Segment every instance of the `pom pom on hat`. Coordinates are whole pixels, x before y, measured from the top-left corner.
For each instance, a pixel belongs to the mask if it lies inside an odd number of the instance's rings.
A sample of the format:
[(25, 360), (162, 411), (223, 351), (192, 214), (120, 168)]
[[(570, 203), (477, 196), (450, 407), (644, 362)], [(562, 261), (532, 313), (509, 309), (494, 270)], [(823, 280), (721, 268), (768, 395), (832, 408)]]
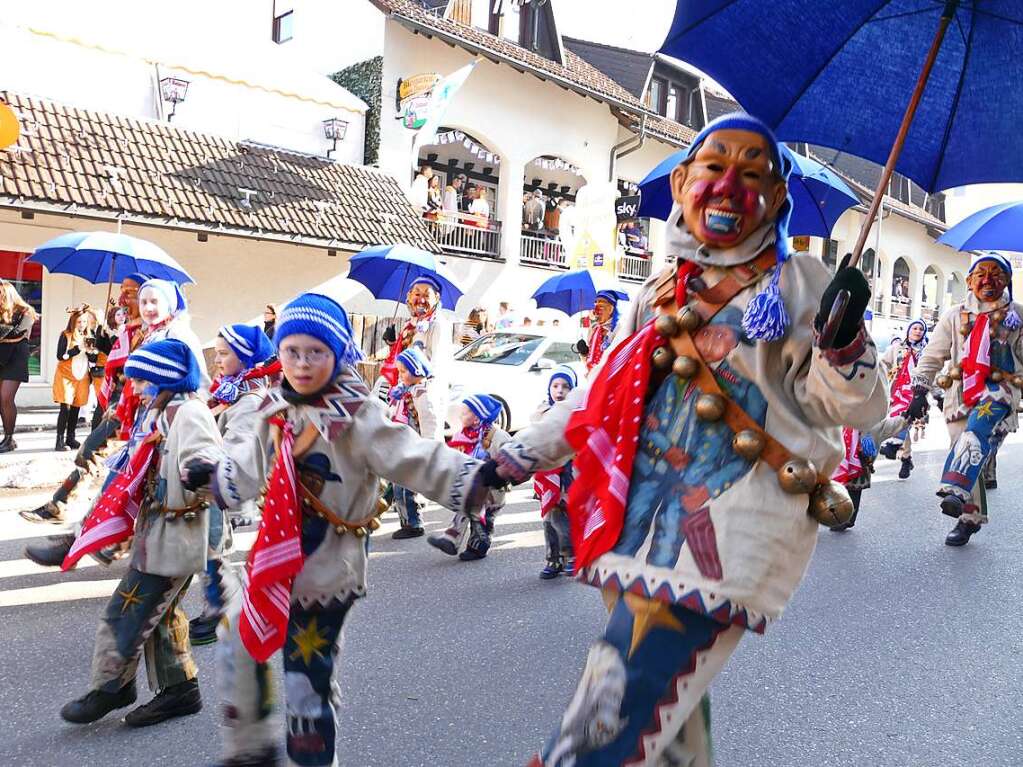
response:
[(128, 357), (123, 368), (125, 376), (143, 380), (152, 384), (160, 391), (169, 391), (177, 393), (194, 392), (200, 387), (200, 373), (198, 362), (187, 344), (176, 339), (165, 339), (148, 343), (140, 347)]
[(139, 288), (139, 295), (146, 289), (155, 290), (165, 297), (171, 315), (175, 316), (187, 310), (187, 303), (181, 290), (178, 284), (168, 280), (158, 279), (147, 279)]
[(234, 324), (221, 327), (218, 334), (227, 344), (238, 358), (246, 370), (254, 368), (274, 355), (274, 348), (262, 329), (257, 327), (243, 324)]
[(400, 353), (397, 357), (397, 361), (403, 364), (410, 374), (417, 377), (428, 378), (433, 375), (432, 367), (423, 353), (418, 348), (412, 347)]
[(275, 346), (279, 348), (282, 341), (290, 335), (301, 334), (310, 335), (325, 344), (333, 353), (335, 360), (334, 375), (336, 376), (344, 366), (351, 366), (363, 358), (363, 354), (353, 339), (352, 329), (345, 311), (337, 302), (324, 295), (315, 293), (304, 293), (288, 304), (278, 316), (274, 340)]
[(501, 413), (502, 407), (501, 403), (491, 396), (484, 394), (477, 394), (466, 397), (461, 402), (468, 407), (470, 411), (486, 425), (489, 425), (495, 422)]

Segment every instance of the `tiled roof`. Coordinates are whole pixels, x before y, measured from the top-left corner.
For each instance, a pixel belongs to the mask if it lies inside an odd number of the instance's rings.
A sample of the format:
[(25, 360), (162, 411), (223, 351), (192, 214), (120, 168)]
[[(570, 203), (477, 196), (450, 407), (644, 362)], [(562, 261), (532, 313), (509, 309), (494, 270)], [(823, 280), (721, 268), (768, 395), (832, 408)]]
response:
[(642, 99), (654, 58), (651, 54), (590, 41), (563, 36), (565, 46), (603, 73), (621, 85), (637, 99)]
[[(648, 111), (640, 101), (623, 86), (566, 47), (564, 65), (558, 63), (477, 27), (442, 18), (428, 12), (415, 0), (369, 0), (377, 7), (400, 23), (413, 29), (437, 34), (469, 50), (515, 66), (519, 64), (541, 76), (548, 76), (555, 81), (561, 81), (598, 100), (618, 108), (624, 107), (639, 112)], [(673, 136), (695, 136), (691, 129), (663, 118), (649, 121), (659, 125), (656, 135), (666, 138)], [(638, 120), (632, 120), (632, 127), (638, 126)]]
[(18, 114), (24, 131), (17, 145), (0, 152), (0, 205), (34, 201), (86, 210), (111, 211), (163, 223), (215, 227), (227, 233), (254, 236), (269, 236), (343, 246), (407, 243), (439, 253), (439, 247), (392, 177), (371, 168), (336, 163), (317, 157), (180, 129), (171, 124), (87, 110), (0, 90), (0, 98)]

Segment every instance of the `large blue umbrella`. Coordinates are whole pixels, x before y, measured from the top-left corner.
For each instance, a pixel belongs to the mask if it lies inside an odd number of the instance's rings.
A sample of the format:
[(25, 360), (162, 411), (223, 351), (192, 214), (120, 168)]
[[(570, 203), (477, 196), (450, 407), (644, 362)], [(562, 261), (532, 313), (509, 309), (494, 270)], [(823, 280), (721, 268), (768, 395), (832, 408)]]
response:
[[(786, 147), (782, 150), (793, 166), (788, 188), (793, 200), (793, 209), (788, 230), (790, 235), (829, 237), (838, 218), (849, 208), (858, 203), (859, 199), (843, 180), (821, 163), (792, 151)], [(638, 215), (666, 220), (672, 208), (670, 174), (685, 157), (687, 149), (671, 155), (660, 163), (640, 182), (641, 202)]]
[(42, 265), (52, 273), (68, 274), (82, 278), (94, 284), (119, 282), (133, 273), (140, 273), (152, 278), (166, 279), (179, 284), (194, 283), (193, 279), (174, 259), (158, 246), (151, 242), (124, 234), (100, 231), (96, 232), (74, 232), (56, 237), (37, 248), (28, 260)]
[[(587, 270), (576, 270), (553, 276), (540, 285), (531, 297), (536, 303), (538, 308), (547, 308), (562, 311), (570, 316), (593, 307), (597, 293), (604, 290), (595, 284), (593, 277)], [(623, 291), (615, 289), (607, 289), (619, 300), (628, 300), (628, 294)]]
[(937, 240), (941, 243), (961, 250), (998, 250), (1023, 251), (1023, 201), (1016, 201), (997, 205), (983, 209), (969, 216), (948, 230)]
[(454, 310), (463, 293), (452, 281), (441, 273), (435, 256), (429, 252), (407, 245), (374, 246), (366, 249), (352, 257), (348, 278), (361, 283), (378, 299), (404, 303), (411, 285), (417, 278), (426, 276), (434, 278), (441, 287), (440, 295), (442, 308)]

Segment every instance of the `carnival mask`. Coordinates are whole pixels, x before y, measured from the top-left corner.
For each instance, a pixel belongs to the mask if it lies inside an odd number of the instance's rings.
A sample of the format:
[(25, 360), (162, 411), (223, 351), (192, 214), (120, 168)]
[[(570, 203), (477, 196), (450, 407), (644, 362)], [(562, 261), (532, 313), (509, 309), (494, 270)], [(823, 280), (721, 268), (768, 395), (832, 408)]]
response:
[(128, 318), (137, 318), (139, 314), (138, 296), (139, 286), (135, 281), (128, 279), (122, 280), (120, 292), (118, 299), (118, 304), (126, 310)]
[(597, 299), (594, 305), (593, 314), (596, 321), (601, 324), (604, 324), (611, 320), (614, 310), (613, 305), (608, 301), (601, 299)]
[(1008, 285), (1009, 276), (995, 261), (981, 261), (972, 270), (967, 278), (967, 283), (974, 296), (981, 302), (990, 303), (1000, 299)]
[(407, 296), (407, 303), (413, 317), (422, 317), (429, 313), (434, 307), (437, 302), (437, 294), (429, 285), (423, 284), (417, 284), (411, 288)]
[(683, 219), (688, 230), (700, 242), (713, 248), (730, 248), (740, 243), (767, 221), (773, 221), (786, 199), (787, 187), (779, 168), (775, 168), (767, 138), (755, 132), (738, 129), (725, 129), (711, 132), (693, 155), (672, 171), (671, 185), (674, 201), (681, 206)]

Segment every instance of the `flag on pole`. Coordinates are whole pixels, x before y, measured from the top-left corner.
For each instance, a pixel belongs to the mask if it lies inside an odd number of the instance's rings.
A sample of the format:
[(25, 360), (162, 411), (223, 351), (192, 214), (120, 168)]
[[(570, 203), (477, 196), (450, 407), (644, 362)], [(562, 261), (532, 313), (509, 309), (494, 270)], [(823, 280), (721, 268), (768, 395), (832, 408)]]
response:
[(422, 148), (432, 143), (443, 118), (454, 96), (471, 73), (477, 62), (474, 61), (440, 80), (434, 87), (431, 94), (427, 111), (427, 118), (422, 128), (416, 134), (412, 149), (411, 160), (413, 170), (417, 169), (419, 154)]

